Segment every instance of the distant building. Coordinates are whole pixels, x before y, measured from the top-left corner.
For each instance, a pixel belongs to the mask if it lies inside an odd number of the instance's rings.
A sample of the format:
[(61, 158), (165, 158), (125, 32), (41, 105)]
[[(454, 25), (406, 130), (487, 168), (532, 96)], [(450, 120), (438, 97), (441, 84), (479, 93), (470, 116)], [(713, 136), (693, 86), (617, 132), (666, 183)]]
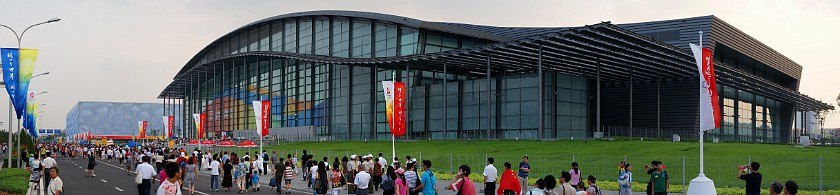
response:
[(79, 102), (66, 114), (66, 131), (67, 135), (90, 131), (92, 135), (138, 135), (138, 121), (147, 120), (147, 135), (151, 135), (156, 129), (159, 134), (164, 132), (162, 115), (175, 115), (175, 128), (173, 128), (173, 134), (179, 129), (180, 113), (180, 107), (176, 106), (170, 107), (168, 103), (164, 113), (164, 104), (160, 103), (109, 102)]

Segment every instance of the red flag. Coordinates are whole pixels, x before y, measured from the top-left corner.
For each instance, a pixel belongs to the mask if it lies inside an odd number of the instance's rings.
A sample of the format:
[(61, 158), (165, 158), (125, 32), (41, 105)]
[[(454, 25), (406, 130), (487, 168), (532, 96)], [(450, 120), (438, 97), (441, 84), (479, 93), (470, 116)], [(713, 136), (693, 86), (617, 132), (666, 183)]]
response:
[(174, 116), (168, 116), (168, 121), (167, 128), (168, 136), (166, 137), (173, 137), (172, 130), (174, 127)]
[(198, 134), (198, 139), (204, 139), (205, 123), (204, 121), (206, 120), (206, 114), (202, 113), (200, 115), (199, 127)]
[(143, 120), (145, 121), (142, 121), (142, 127), (141, 136), (140, 134), (141, 138), (141, 139), (145, 139), (146, 137), (147, 121)]
[(504, 190), (509, 190), (513, 191), (518, 195), (521, 193), (521, 188), (520, 183), (517, 176), (516, 175), (511, 169), (506, 169), (502, 174), (500, 180), (500, 185), (498, 189), (497, 188), (497, 193), (498, 195), (502, 195)]
[(266, 137), (269, 133), (270, 121), (270, 117), (271, 105), (270, 100), (263, 100), (261, 103), (261, 108), (262, 106), (261, 113), (261, 131), (262, 131), (261, 135)]
[(393, 136), (401, 136), (406, 134), (405, 124), (405, 87), (404, 83), (400, 82), (394, 82), (394, 113), (394, 121), (392, 131)]
[(716, 86), (716, 82), (714, 70), (714, 65), (712, 57), (712, 50), (708, 48), (702, 48), (702, 68), (703, 77), (709, 85), (708, 91), (709, 91), (713, 112), (714, 114), (715, 128), (720, 128), (720, 122), (721, 120), (719, 103), (718, 94)]

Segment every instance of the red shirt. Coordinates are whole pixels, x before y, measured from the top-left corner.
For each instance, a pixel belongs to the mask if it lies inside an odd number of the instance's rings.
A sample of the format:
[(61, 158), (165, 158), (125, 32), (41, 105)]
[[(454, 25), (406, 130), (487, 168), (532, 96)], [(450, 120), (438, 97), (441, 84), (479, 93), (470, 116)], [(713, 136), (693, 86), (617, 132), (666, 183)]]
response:
[(451, 185), (452, 189), (452, 191), (461, 191), (461, 194), (467, 195), (471, 195), (476, 194), (476, 192), (474, 184), (468, 177), (464, 177), (461, 181), (454, 183)]

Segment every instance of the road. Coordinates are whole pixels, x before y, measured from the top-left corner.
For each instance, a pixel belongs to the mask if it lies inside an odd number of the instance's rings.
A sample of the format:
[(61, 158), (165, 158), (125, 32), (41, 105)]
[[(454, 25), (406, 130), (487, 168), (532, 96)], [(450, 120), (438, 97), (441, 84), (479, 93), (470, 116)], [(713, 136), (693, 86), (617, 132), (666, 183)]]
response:
[[(70, 194), (138, 194), (137, 185), (133, 183), (135, 175), (127, 175), (125, 169), (119, 166), (118, 161), (106, 162), (99, 162), (95, 170), (96, 177), (85, 177), (85, 170), (87, 167), (87, 160), (78, 159), (80, 160), (59, 160), (60, 176), (64, 182), (64, 190)], [(195, 194), (205, 195), (214, 194), (236, 194), (237, 189), (234, 185), (230, 192), (225, 192), (222, 187), (219, 192), (210, 192), (210, 175), (206, 171), (199, 174), (196, 184), (196, 190)], [(274, 194), (274, 192), (268, 188), (268, 177), (261, 177), (262, 188), (260, 192), (249, 192), (246, 194)], [(292, 195), (303, 195), (312, 193), (305, 193), (297, 189), (292, 188)], [(152, 195), (159, 184), (156, 181), (152, 188)], [(187, 195), (187, 190), (182, 190), (182, 194)]]

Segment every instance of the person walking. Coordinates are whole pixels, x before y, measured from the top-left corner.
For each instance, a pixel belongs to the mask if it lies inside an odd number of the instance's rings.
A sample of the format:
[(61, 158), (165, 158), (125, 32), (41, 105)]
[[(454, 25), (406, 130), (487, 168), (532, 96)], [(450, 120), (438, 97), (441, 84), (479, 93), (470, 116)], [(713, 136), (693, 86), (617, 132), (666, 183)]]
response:
[(356, 175), (356, 176), (352, 185), (356, 187), (355, 194), (358, 195), (367, 195), (368, 193), (369, 181), (370, 183), (371, 178), (370, 174), (368, 174), (365, 170), (365, 165), (361, 164), (357, 167), (362, 171), (359, 171)]
[(95, 157), (92, 155), (88, 155), (88, 161), (86, 177), (93, 177), (97, 176), (94, 173), (94, 169), (97, 164), (96, 160), (95, 162)]
[(168, 176), (165, 180), (161, 181), (161, 185), (157, 189), (157, 195), (181, 195), (180, 174), (180, 169), (178, 164), (173, 162), (165, 162), (162, 172)]
[(268, 169), (268, 165), (270, 160), (268, 155), (267, 150), (263, 150), (263, 154), (261, 159), (260, 157), (262, 164), (262, 169), (260, 169), (260, 171), (262, 174), (263, 175), (267, 175)]
[[(50, 152), (46, 152), (44, 153), (46, 157), (41, 162), (43, 166), (44, 170), (49, 170), (49, 169), (57, 166), (57, 163), (54, 158), (53, 159), (51, 155), (52, 153)], [(42, 177), (44, 181), (45, 188), (49, 188), (51, 177)]]
[(475, 187), (472, 181), (470, 180), (469, 175), (471, 171), (468, 165), (460, 165), (458, 172), (453, 180), (446, 188), (446, 189), (454, 191), (458, 194), (466, 194), (475, 195), (476, 193)]
[(620, 188), (619, 191), (619, 195), (632, 195), (632, 177), (631, 164), (627, 163), (629, 164), (624, 164), (624, 166), (622, 169), (618, 179), (619, 179), (618, 183)]
[(414, 190), (418, 190), (422, 189), (422, 191), (423, 195), (435, 195), (436, 193), (435, 187), (437, 178), (431, 170), (431, 168), (432, 164), (430, 160), (422, 160), (424, 172), (421, 178), (421, 182), (418, 187)]
[(587, 178), (587, 183), (589, 186), (586, 191), (589, 195), (602, 195), (601, 191), (600, 190), (596, 184), (596, 179), (594, 176), (590, 175)]
[(523, 190), (527, 190), (528, 186), (528, 178), (530, 171), (531, 167), (529, 163), (529, 159), (528, 156), (523, 156), (522, 161), (519, 165), (518, 170), (518, 174), (517, 174), (519, 182), (520, 182), (520, 189)]
[(225, 192), (228, 192), (232, 186), (233, 174), (232, 175), (233, 166), (230, 161), (231, 160), (226, 160), (224, 165), (222, 166), (223, 172), (223, 174), (222, 187), (226, 188)]
[(394, 195), (396, 192), (395, 185), (394, 181), (397, 176), (393, 167), (388, 166), (387, 170), (386, 168), (385, 174), (382, 177), (381, 186), (380, 186), (383, 190), (383, 195)]
[(43, 166), (38, 155), (35, 155), (33, 160), (30, 164), (30, 176), (29, 191), (40, 191), (40, 182), (42, 178), (44, 175), (43, 170), (44, 172)]
[(323, 163), (319, 163), (315, 174), (317, 174), (315, 180), (317, 185), (313, 185), (313, 188), (316, 188), (316, 193), (320, 195), (324, 195), (329, 191), (331, 191), (328, 184), (329, 182), (329, 176), (326, 169), (327, 166)]
[(238, 193), (242, 194), (246, 192), (247, 191), (246, 180), (246, 172), (248, 169), (247, 162), (244, 161), (240, 163), (238, 158), (234, 158), (234, 163), (236, 166), (236, 170), (234, 174), (236, 177), (236, 182), (238, 189)]
[(210, 185), (211, 191), (218, 192), (219, 180), (219, 175), (220, 171), (219, 170), (221, 166), (217, 158), (217, 155), (214, 154), (212, 158), (212, 163), (211, 161), (209, 165), (210, 171)]
[(136, 185), (138, 189), (140, 195), (149, 195), (151, 188), (151, 179), (158, 173), (154, 169), (154, 167), (149, 164), (150, 158), (147, 156), (141, 157), (142, 163), (137, 166), (135, 170), (137, 174), (140, 174), (142, 183)]
[(496, 190), (495, 191), (496, 185), (496, 179), (498, 175), (497, 169), (493, 166), (494, 161), (494, 157), (489, 157), (487, 160), (487, 165), (484, 169), (483, 173), (484, 179), (484, 194), (487, 195), (493, 195)]
[(49, 176), (51, 179), (49, 184), (48, 191), (47, 195), (63, 195), (63, 182), (59, 176), (59, 171), (58, 167), (51, 167)]
[(499, 181), (500, 185), (496, 192), (499, 195), (516, 195), (520, 194), (522, 189), (518, 180), (517, 175), (513, 172), (511, 163), (506, 162), (504, 163), (505, 169), (501, 175), (501, 176)]
[(575, 195), (576, 193), (576, 188), (572, 187), (569, 182), (571, 181), (571, 175), (569, 172), (563, 171), (562, 173), (561, 171), (561, 176), (559, 179), (560, 184), (558, 195)]
[(195, 184), (197, 181), (196, 172), (197, 174), (198, 167), (196, 161), (199, 159), (194, 156), (193, 157), (188, 159), (187, 161), (186, 170), (186, 174), (184, 180), (184, 184), (188, 191), (188, 194), (190, 195), (194, 194), (195, 190)]
[[(404, 175), (404, 169), (400, 168), (396, 168), (395, 172), (398, 176), (394, 179), (395, 187), (395, 191), (397, 195), (408, 195), (408, 187), (406, 179)], [(398, 163), (400, 162), (395, 162)]]
[(285, 167), (284, 174), (284, 182), (286, 186), (286, 193), (290, 195), (291, 183), (294, 178), (295, 174), (292, 162), (284, 162)]
[[(760, 191), (760, 186), (762, 178), (762, 174), (758, 172), (760, 165), (758, 162), (753, 162), (748, 166), (739, 166), (738, 179), (745, 181), (745, 185), (746, 195), (759, 195), (761, 190)], [(751, 172), (747, 174), (747, 170), (750, 170)]]
[(333, 195), (340, 195), (341, 187), (343, 186), (342, 181), (342, 174), (340, 162), (338, 162), (338, 158), (336, 156), (335, 160), (336, 160), (333, 165), (333, 169), (330, 172), (330, 181), (332, 184), (332, 189)]
[(415, 191), (415, 190), (420, 182), (419, 183), (420, 175), (416, 173), (415, 168), (416, 167), (413, 162), (409, 162), (407, 165), (407, 170), (409, 171), (406, 171), (404, 176), (407, 183), (408, 191), (409, 195), (415, 195), (419, 194), (419, 191)]
[(581, 172), (579, 168), (579, 166), (577, 162), (572, 162), (571, 165), (572, 166), (570, 171), (571, 177), (572, 178), (570, 182), (571, 186), (577, 189), (578, 187), (578, 185), (583, 185), (581, 181), (582, 180), (581, 176)]

